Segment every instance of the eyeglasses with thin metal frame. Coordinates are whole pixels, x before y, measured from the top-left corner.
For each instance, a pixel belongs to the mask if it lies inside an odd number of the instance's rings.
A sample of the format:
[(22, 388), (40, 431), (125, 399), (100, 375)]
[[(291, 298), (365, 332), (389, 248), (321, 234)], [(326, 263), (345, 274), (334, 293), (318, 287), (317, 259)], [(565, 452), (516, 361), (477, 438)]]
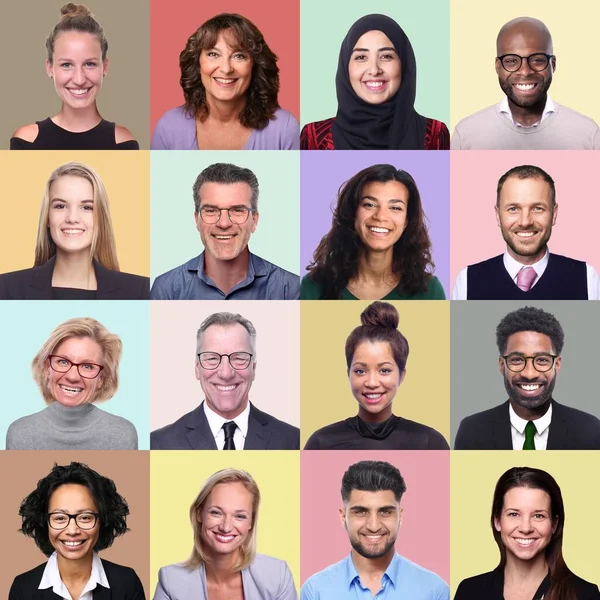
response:
[(218, 208), (214, 206), (201, 206), (199, 211), (202, 221), (209, 224), (217, 223), (220, 219), (223, 211), (227, 212), (228, 217), (231, 222), (235, 224), (243, 224), (248, 220), (249, 214), (255, 211), (251, 208), (241, 205), (228, 208)]
[(516, 353), (510, 353), (512, 354), (502, 356), (508, 369), (513, 372), (522, 372), (525, 368), (528, 360), (531, 360), (535, 370), (539, 372), (546, 372), (552, 369), (558, 356), (559, 355), (545, 354), (539, 354), (535, 356), (526, 356)]
[(79, 374), (82, 378), (91, 379), (95, 379), (104, 368), (104, 366), (89, 362), (79, 363), (75, 363), (61, 356), (55, 355), (49, 355), (48, 358), (50, 366), (54, 371), (61, 373), (66, 373), (74, 366), (76, 366)]
[(544, 53), (535, 53), (526, 57), (515, 54), (507, 54), (496, 57), (500, 62), (503, 68), (508, 72), (517, 72), (521, 67), (523, 60), (526, 60), (532, 71), (540, 72), (546, 69), (551, 59), (556, 56)]
[(223, 357), (227, 357), (229, 363), (234, 370), (242, 370), (248, 367), (254, 354), (243, 352), (236, 352), (229, 354), (221, 354), (213, 352), (202, 352), (198, 354), (199, 363), (205, 370), (216, 370), (220, 365)]
[(83, 530), (89, 530), (95, 528), (99, 514), (92, 512), (84, 512), (76, 514), (61, 513), (48, 513), (48, 523), (51, 528), (57, 530), (63, 530), (68, 527), (72, 519), (75, 520), (77, 527)]

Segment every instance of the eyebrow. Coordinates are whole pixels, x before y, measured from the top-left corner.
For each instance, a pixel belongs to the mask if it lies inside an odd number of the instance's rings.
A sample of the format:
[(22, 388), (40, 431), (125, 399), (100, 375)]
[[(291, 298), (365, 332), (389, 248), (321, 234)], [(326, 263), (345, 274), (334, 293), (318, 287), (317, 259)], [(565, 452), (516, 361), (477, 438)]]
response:
[[(58, 197), (56, 197), (51, 199), (51, 202), (60, 202), (69, 203), (69, 201)], [(80, 201), (80, 202), (85, 203), (92, 203), (95, 201), (92, 199), (85, 199)], [(73, 202), (77, 202), (77, 199), (76, 201)]]
[[(399, 203), (406, 204), (406, 200), (397, 198), (393, 198), (388, 200), (389, 205), (390, 204), (397, 204)], [(364, 195), (366, 196), (361, 197), (361, 201), (367, 199), (372, 200), (377, 202), (381, 201), (379, 199), (373, 196), (368, 195)]]
[[(232, 512), (237, 513), (251, 514), (251, 511), (249, 511), (245, 509), (236, 509)], [(210, 505), (207, 509), (216, 508), (224, 512), (224, 510), (221, 506), (217, 505)]]
[[(354, 512), (363, 511), (367, 511), (367, 513), (370, 509), (364, 506), (358, 505), (350, 507), (350, 511)], [(396, 506), (392, 505), (388, 505), (384, 506), (378, 507), (374, 510), (380, 511), (385, 510), (396, 510)]]
[[(207, 207), (212, 208), (214, 208), (222, 210), (227, 210), (226, 208), (220, 209), (220, 207), (214, 204), (206, 203), (208, 204), (201, 204), (200, 209)], [(251, 207), (244, 204), (236, 204), (229, 207), (228, 208), (230, 209), (243, 207), (244, 208), (251, 209)]]
[[(397, 53), (395, 48), (393, 47), (383, 47), (376, 50), (377, 52), (386, 51), (392, 51), (396, 53)], [(353, 49), (353, 52), (368, 52), (371, 51), (367, 48), (358, 48), (358, 47)]]
[[(384, 362), (377, 363), (377, 366), (389, 365), (393, 365), (394, 363), (391, 361), (382, 361)], [(358, 361), (354, 363), (353, 362), (353, 366), (366, 366), (368, 365), (364, 362)]]
[[(83, 59), (83, 62), (85, 62), (93, 60), (101, 60), (101, 57), (99, 56), (93, 56), (95, 57), (90, 57)], [(66, 60), (73, 61), (75, 60), (73, 58), (65, 57), (59, 57), (55, 59), (58, 61)]]
[[(545, 509), (535, 509), (530, 512), (539, 513), (551, 514)], [(515, 508), (505, 508), (504, 511), (521, 512), (522, 512), (521, 509)]]

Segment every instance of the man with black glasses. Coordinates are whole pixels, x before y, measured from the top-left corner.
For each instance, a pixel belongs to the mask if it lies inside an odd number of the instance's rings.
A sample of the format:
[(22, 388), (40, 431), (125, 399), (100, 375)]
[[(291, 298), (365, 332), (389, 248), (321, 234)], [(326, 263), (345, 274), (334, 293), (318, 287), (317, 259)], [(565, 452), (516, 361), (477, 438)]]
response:
[(600, 149), (600, 132), (596, 123), (591, 119), (553, 101), (548, 94), (556, 64), (551, 35), (544, 23), (534, 18), (522, 17), (510, 21), (501, 28), (497, 38), (497, 54), (495, 66), (501, 88), (506, 96), (501, 102), (476, 113), (460, 121), (456, 127), (451, 142), (451, 149), (569, 149)]

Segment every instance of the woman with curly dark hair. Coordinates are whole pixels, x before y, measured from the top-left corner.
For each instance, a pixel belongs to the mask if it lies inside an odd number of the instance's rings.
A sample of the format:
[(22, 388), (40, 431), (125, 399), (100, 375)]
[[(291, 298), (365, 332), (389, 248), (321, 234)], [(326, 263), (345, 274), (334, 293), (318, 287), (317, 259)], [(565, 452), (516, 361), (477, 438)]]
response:
[(262, 34), (252, 22), (238, 14), (223, 13), (212, 18), (199, 27), (190, 37), (185, 48), (180, 54), (181, 84), (185, 99), (185, 105), (167, 111), (156, 124), (151, 149), (184, 150), (206, 149), (210, 150), (299, 149), (299, 124), (290, 113), (280, 108), (278, 101), (279, 83), (279, 69), (276, 56), (267, 45)]
[[(127, 532), (126, 517), (129, 513), (129, 508), (124, 498), (118, 493), (114, 482), (81, 463), (73, 462), (66, 466), (55, 465), (49, 474), (38, 482), (37, 487), (22, 501), (19, 512), (22, 519), (21, 533), (33, 538), (39, 549), (49, 558), (46, 563), (16, 577), (9, 592), (9, 600), (19, 600), (27, 598), (70, 598), (82, 600), (104, 597), (114, 600), (144, 600), (145, 596), (142, 584), (134, 570), (99, 558), (97, 552), (109, 547), (116, 537)], [(105, 588), (105, 596), (100, 595)]]
[(391, 299), (445, 299), (445, 293), (439, 280), (433, 275), (434, 265), (431, 255), (431, 245), (417, 185), (410, 174), (386, 163), (365, 168), (341, 186), (334, 211), (331, 231), (322, 239), (313, 256), (313, 262), (308, 266), (309, 273), (302, 279), (300, 299)]

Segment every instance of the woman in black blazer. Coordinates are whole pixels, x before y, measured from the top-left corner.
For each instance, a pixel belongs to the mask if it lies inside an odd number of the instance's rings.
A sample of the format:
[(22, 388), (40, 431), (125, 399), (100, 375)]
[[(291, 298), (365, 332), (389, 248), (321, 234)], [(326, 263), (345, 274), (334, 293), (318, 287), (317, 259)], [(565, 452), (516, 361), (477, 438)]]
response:
[(54, 170), (47, 183), (40, 214), (33, 268), (22, 270), (0, 275), (0, 299), (149, 299), (149, 278), (120, 272), (110, 214), (107, 192), (99, 176), (89, 167), (80, 163), (67, 163)]
[[(63, 597), (67, 590), (73, 600), (145, 600), (143, 586), (134, 570), (100, 559), (96, 553), (110, 546), (116, 537), (127, 532), (126, 517), (129, 513), (129, 508), (124, 498), (118, 494), (114, 482), (80, 463), (73, 462), (66, 466), (55, 465), (50, 474), (39, 481), (36, 489), (23, 500), (19, 512), (22, 519), (22, 533), (33, 538), (36, 544), (49, 559), (46, 563), (16, 577), (9, 592), (9, 600), (54, 599)], [(54, 589), (62, 591), (63, 595), (55, 593)]]
[(522, 592), (527, 589), (527, 597), (538, 600), (600, 600), (600, 592), (597, 586), (574, 575), (567, 566), (562, 554), (562, 547), (565, 512), (560, 488), (552, 476), (542, 470), (526, 467), (514, 467), (503, 474), (496, 485), (492, 507), (491, 526), (501, 557), (499, 566), (493, 571), (463, 580), (458, 587), (454, 600), (510, 600), (523, 597)]

